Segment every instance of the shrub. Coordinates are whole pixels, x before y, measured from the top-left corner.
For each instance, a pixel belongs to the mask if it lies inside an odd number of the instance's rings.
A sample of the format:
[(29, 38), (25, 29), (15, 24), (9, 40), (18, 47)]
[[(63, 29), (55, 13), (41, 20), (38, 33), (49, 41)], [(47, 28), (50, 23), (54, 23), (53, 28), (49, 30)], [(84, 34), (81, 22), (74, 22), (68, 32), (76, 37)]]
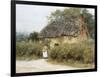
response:
[(94, 42), (92, 41), (93, 42), (89, 41), (84, 41), (83, 43), (83, 41), (79, 43), (68, 44), (70, 43), (62, 44), (58, 45), (60, 46), (56, 46), (52, 49), (51, 50), (49, 54), (50, 58), (53, 59), (57, 60), (58, 61), (69, 61), (67, 60), (77, 61), (83, 63), (93, 63), (94, 61), (94, 49), (93, 51), (94, 47), (93, 44), (94, 46)]
[(84, 56), (83, 54), (84, 63), (93, 63), (94, 61), (94, 51), (90, 48), (88, 48), (84, 50)]
[(16, 42), (16, 55), (19, 56), (30, 56), (34, 55), (40, 57), (42, 56), (42, 48), (43, 44), (42, 46), (39, 42), (34, 42), (30, 41), (32, 42), (27, 41), (29, 42), (23, 41), (21, 42)]

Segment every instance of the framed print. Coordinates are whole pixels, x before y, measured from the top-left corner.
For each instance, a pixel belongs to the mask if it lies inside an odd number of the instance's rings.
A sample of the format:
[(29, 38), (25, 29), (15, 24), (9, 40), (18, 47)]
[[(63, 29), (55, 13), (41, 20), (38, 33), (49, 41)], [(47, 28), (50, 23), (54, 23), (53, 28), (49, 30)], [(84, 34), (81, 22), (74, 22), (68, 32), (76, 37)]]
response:
[(55, 3), (43, 2), (23, 1), (19, 1), (13, 0), (11, 2), (11, 76), (20, 76), (33, 75), (52, 74), (67, 73), (84, 72), (88, 72), (97, 71), (97, 7), (96, 5), (92, 5), (72, 4)]

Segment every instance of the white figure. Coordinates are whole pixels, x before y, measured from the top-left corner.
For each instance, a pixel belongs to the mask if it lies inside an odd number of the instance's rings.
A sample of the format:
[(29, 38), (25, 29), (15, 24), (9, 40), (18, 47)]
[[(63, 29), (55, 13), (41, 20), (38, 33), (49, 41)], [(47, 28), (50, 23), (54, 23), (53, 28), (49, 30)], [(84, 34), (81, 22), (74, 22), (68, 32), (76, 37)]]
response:
[(43, 57), (46, 58), (48, 57), (48, 48), (49, 47), (45, 46), (43, 48)]

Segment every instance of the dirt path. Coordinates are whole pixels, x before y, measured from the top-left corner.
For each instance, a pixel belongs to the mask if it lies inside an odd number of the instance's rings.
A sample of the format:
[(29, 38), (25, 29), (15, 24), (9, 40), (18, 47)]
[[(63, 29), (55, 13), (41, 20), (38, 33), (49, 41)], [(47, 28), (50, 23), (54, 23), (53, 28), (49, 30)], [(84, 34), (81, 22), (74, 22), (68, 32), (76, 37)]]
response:
[(70, 70), (77, 69), (81, 69), (79, 68), (74, 68), (69, 66), (53, 64), (48, 63), (45, 59), (39, 59), (39, 60), (25, 61), (16, 61), (16, 71), (17, 73), (26, 72), (36, 72), (49, 71), (63, 70)]

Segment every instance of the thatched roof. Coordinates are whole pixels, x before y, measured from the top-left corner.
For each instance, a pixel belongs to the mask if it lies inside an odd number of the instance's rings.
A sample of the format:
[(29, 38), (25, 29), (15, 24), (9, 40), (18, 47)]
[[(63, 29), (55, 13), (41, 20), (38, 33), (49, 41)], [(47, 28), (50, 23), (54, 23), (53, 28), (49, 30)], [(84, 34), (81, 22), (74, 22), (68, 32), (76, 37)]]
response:
[(78, 36), (79, 34), (79, 24), (78, 24), (74, 21), (77, 21), (77, 18), (72, 18), (74, 19), (70, 18), (67, 18), (66, 21), (62, 20), (59, 20), (59, 19), (56, 21), (51, 21), (53, 22), (49, 24), (41, 31), (40, 36), (42, 37), (46, 37), (44, 38), (48, 37), (46, 38), (51, 37), (65, 36)]

